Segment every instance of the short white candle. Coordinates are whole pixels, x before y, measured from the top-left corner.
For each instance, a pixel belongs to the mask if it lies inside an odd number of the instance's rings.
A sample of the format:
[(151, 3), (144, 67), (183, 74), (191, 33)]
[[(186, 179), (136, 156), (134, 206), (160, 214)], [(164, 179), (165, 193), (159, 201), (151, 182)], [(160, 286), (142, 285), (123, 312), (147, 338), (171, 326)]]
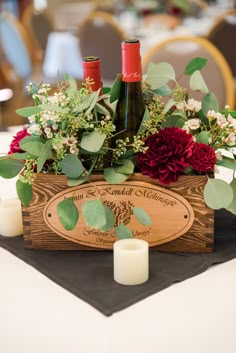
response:
[(0, 200), (0, 234), (3, 236), (9, 236), (7, 237), (17, 236), (23, 234), (23, 224), (21, 206), (20, 200), (18, 198), (14, 198), (12, 199)]
[(113, 246), (114, 273), (114, 280), (119, 283), (125, 285), (137, 285), (143, 283), (147, 281), (149, 277), (149, 247), (148, 243), (144, 240), (133, 238), (129, 238), (116, 241)]

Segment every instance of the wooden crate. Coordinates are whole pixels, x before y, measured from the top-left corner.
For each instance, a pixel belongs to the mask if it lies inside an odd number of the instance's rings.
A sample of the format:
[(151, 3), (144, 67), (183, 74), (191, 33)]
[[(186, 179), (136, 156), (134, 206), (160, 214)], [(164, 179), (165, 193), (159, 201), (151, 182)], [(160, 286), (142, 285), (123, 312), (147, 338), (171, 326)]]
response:
[[(103, 201), (113, 209), (117, 224), (124, 222), (133, 232), (135, 237), (147, 240), (151, 249), (165, 251), (196, 252), (212, 252), (214, 242), (214, 211), (207, 207), (203, 199), (203, 189), (206, 182), (206, 176), (181, 176), (177, 182), (167, 187), (163, 187), (156, 181), (140, 174), (136, 174), (127, 181), (121, 184), (113, 185), (107, 183), (98, 175), (92, 177), (92, 182), (73, 187), (68, 187), (66, 177), (46, 174), (37, 174), (33, 187), (33, 198), (29, 206), (23, 209), (24, 243), (26, 249), (70, 250), (81, 249), (110, 250), (117, 239), (113, 230), (108, 232), (101, 232), (86, 225), (81, 212), (81, 206), (84, 201), (98, 198), (98, 190)], [(80, 214), (79, 220), (74, 230), (66, 231), (61, 224), (56, 211), (57, 203), (72, 195)], [(138, 223), (132, 212), (132, 206), (144, 208), (151, 218), (153, 222), (152, 226), (145, 226)]]

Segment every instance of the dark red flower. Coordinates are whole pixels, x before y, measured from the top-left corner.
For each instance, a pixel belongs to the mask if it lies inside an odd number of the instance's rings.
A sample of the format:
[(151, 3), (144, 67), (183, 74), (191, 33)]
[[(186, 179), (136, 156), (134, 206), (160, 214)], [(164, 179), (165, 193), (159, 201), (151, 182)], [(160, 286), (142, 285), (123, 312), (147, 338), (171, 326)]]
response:
[(137, 158), (138, 166), (143, 174), (158, 179), (163, 184), (168, 184), (177, 180), (179, 176), (183, 174), (187, 166), (189, 166), (188, 160), (192, 154), (193, 140), (192, 135), (177, 127), (170, 127), (159, 131), (158, 133), (150, 136), (146, 139), (145, 144), (148, 148), (147, 153), (138, 153)]
[(192, 156), (190, 157), (189, 162), (190, 166), (195, 170), (199, 172), (206, 172), (212, 170), (216, 162), (216, 158), (215, 151), (208, 145), (201, 143), (194, 143)]
[(9, 150), (8, 154), (17, 153), (25, 152), (21, 150), (19, 144), (22, 139), (30, 135), (27, 133), (27, 129), (25, 126), (23, 129), (18, 132), (17, 133), (13, 138), (13, 139), (9, 147), (10, 147), (10, 152)]

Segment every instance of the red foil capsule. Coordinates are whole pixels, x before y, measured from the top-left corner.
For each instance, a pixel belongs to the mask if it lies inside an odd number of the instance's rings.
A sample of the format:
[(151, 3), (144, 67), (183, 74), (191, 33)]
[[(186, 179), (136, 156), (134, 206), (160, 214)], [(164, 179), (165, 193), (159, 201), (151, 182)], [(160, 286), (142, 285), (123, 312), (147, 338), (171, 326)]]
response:
[(125, 82), (137, 82), (142, 80), (141, 64), (140, 49), (140, 43), (139, 41), (134, 39), (135, 40), (127, 40), (123, 41), (121, 45), (122, 53), (122, 81)]

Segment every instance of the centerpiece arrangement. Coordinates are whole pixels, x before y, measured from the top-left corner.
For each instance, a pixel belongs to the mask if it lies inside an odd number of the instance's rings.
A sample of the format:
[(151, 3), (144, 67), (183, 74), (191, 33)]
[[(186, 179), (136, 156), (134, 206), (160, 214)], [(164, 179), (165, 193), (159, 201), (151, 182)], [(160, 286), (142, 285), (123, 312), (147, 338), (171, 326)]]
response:
[[(121, 139), (113, 121), (113, 114), (120, 90), (120, 74), (110, 90), (104, 89), (104, 94), (99, 96), (99, 91), (93, 92), (92, 88), (93, 82), (87, 80), (78, 90), (75, 80), (67, 75), (52, 94), (50, 85), (43, 83), (38, 86), (31, 84), (27, 87), (34, 102), (34, 106), (18, 109), (16, 113), (28, 119), (28, 123), (16, 135), (11, 143), (9, 153), (0, 158), (0, 177), (9, 178), (19, 176), (16, 184), (17, 192), (23, 206), (23, 210), (26, 247), (33, 248), (44, 248), (47, 238), (49, 243), (56, 234), (56, 244), (53, 248), (60, 248), (60, 243), (69, 250), (79, 243), (85, 247), (110, 248), (115, 239), (135, 236), (150, 239), (150, 244), (156, 245), (174, 240), (190, 231), (191, 240), (196, 231), (213, 233), (213, 209), (225, 208), (236, 215), (236, 183), (234, 177), (230, 184), (213, 176), (218, 166), (223, 166), (232, 170), (236, 170), (235, 155), (232, 149), (235, 145), (236, 135), (236, 118), (227, 106), (220, 112), (217, 97), (209, 92), (200, 71), (208, 62), (203, 58), (195, 58), (187, 65), (184, 74), (189, 76), (190, 91), (178, 84), (174, 69), (169, 63), (150, 64), (143, 81), (143, 92), (146, 104), (146, 110), (138, 132), (132, 139)], [(152, 239), (152, 234), (159, 231), (163, 232), (172, 221), (171, 229), (164, 239)], [(32, 235), (44, 234), (44, 238), (37, 247), (32, 240)], [(202, 92), (202, 100), (198, 101), (190, 97), (193, 91)], [(202, 201), (194, 192), (203, 194)], [(78, 233), (83, 234), (83, 240), (78, 239)], [(173, 215), (182, 219), (174, 222)], [(224, 152), (230, 150), (230, 157)], [(90, 236), (94, 237), (92, 242)]]

